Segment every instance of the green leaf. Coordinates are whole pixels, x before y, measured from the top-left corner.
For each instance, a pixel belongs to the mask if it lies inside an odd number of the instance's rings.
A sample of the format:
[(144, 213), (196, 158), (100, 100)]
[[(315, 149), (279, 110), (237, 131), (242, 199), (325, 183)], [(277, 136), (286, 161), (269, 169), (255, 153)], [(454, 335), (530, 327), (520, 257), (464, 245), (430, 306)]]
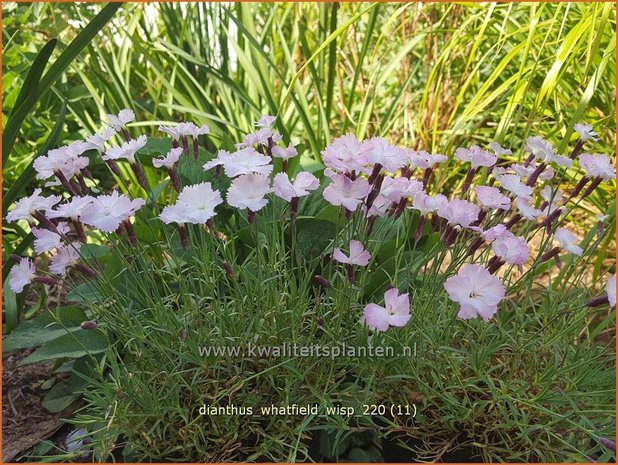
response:
[(39, 83), (23, 100), (18, 108), (14, 108), (4, 129), (2, 137), (3, 159), (3, 166), (8, 159), (20, 129), (25, 119), (41, 96), (47, 91), (79, 54), (84, 47), (91, 41), (122, 5), (122, 2), (107, 4), (83, 30), (82, 30), (53, 63), (42, 78), (39, 78), (55, 46), (55, 42), (48, 43), (37, 57), (33, 66), (37, 65), (32, 72), (31, 84), (35, 82)]
[(57, 121), (48, 137), (34, 157), (32, 161), (11, 187), (2, 200), (2, 208), (5, 213), (16, 199), (24, 193), (27, 187), (31, 185), (36, 176), (36, 172), (33, 167), (34, 160), (40, 156), (45, 154), (55, 146), (65, 121), (67, 109), (67, 102), (64, 101), (59, 114)]
[(320, 255), (324, 250), (331, 240), (335, 237), (337, 229), (337, 225), (330, 221), (313, 218), (300, 218), (296, 221), (297, 233), (297, 247), (300, 254), (306, 257), (311, 258)]
[(94, 281), (89, 281), (78, 286), (75, 291), (70, 292), (67, 296), (67, 300), (71, 302), (96, 302), (104, 300), (105, 296), (101, 293), (99, 289), (96, 285)]
[(85, 389), (89, 383), (88, 377), (92, 374), (93, 370), (92, 359), (88, 356), (84, 356), (76, 360), (73, 366), (73, 372), (69, 378), (61, 382), (54, 385), (43, 400), (42, 405), (51, 412), (55, 413), (63, 411), (79, 398), (81, 391)]
[[(11, 290), (8, 285), (8, 281), (3, 284), (4, 314), (5, 319), (6, 331), (10, 333), (19, 323), (19, 307), (17, 301), (17, 297), (16, 293)], [(9, 261), (14, 263), (11, 259)]]
[(2, 137), (2, 145), (3, 149), (2, 158), (2, 163), (3, 167), (8, 158), (14, 144), (15, 140), (24, 120), (37, 100), (37, 91), (42, 74), (57, 43), (57, 39), (52, 39), (43, 47), (34, 60), (24, 81), (22, 87), (9, 116), (8, 121), (4, 129)]
[[(31, 320), (26, 321), (4, 338), (2, 346), (3, 352), (7, 352), (19, 349), (29, 348), (39, 346), (62, 335), (66, 335), (68, 331), (73, 331), (79, 329), (79, 324), (87, 319), (83, 310), (76, 306), (60, 307), (54, 314), (47, 312), (41, 314)], [(61, 321), (62, 325), (57, 322), (57, 319)]]
[(47, 360), (51, 360), (63, 358), (79, 358), (88, 355), (100, 353), (107, 349), (109, 345), (107, 338), (100, 330), (86, 330), (80, 329), (73, 332), (69, 333), (47, 342), (41, 347), (21, 361), (20, 365), (24, 365)]

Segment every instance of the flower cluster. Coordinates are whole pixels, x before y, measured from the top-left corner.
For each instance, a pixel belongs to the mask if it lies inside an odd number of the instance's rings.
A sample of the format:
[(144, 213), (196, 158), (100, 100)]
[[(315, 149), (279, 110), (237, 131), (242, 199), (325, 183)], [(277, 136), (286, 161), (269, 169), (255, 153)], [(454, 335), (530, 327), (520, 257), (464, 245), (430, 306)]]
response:
[[(597, 140), (591, 126), (575, 125), (580, 138), (570, 156), (558, 154), (550, 142), (537, 136), (526, 139), (524, 163), (512, 163), (513, 152), (492, 141), (486, 148), (475, 145), (455, 150), (452, 157), (393, 145), (380, 136), (361, 141), (350, 133), (336, 139), (322, 151), (325, 185), (321, 195), (326, 202), (365, 224), (365, 239), (370, 236), (379, 217), (396, 221), (406, 214), (416, 217), (410, 237), (415, 244), (428, 234), (434, 234), (453, 255), (461, 252), (457, 273), (442, 279), (446, 295), (459, 306), (458, 316), (463, 319), (479, 317), (487, 321), (494, 316), (508, 293), (501, 276), (507, 266), (534, 266), (558, 257), (563, 252), (578, 256), (584, 253), (575, 234), (563, 226), (572, 206), (589, 195), (602, 182), (616, 178), (611, 160), (605, 155), (582, 153), (584, 142)], [(52, 255), (49, 272), (57, 278), (39, 274), (31, 260), (19, 257), (11, 272), (10, 289), (20, 293), (30, 281), (53, 282), (73, 267), (89, 279), (97, 274), (80, 259), (80, 246), (88, 242), (88, 229), (125, 235), (132, 245), (138, 244), (132, 218), (146, 204), (142, 198), (131, 199), (118, 191), (95, 195), (86, 151), (97, 150), (116, 176), (121, 176), (117, 163), (128, 163), (142, 189), (149, 190), (139, 152), (147, 145), (147, 136), (131, 137), (127, 125), (136, 118), (131, 110), (122, 110), (118, 115), (108, 115), (109, 123), (100, 133), (51, 151), (33, 162), (39, 178), (48, 181), (47, 186), (63, 186), (67, 195), (43, 196), (41, 188), (19, 200), (5, 218), (10, 222), (21, 220), (31, 223), (35, 253)], [(188, 122), (158, 128), (173, 139), (171, 151), (151, 161), (153, 169), (165, 171), (176, 193), (175, 202), (160, 209), (159, 220), (176, 228), (184, 248), (190, 247), (188, 224), (211, 228), (219, 206), (225, 203), (234, 209), (246, 210), (248, 225), (254, 225), (256, 214), (277, 198), (288, 204), (290, 221), (296, 222), (300, 200), (320, 188), (320, 180), (308, 171), (289, 172), (290, 160), (298, 156), (295, 146), (282, 144), (283, 136), (274, 129), (275, 117), (264, 116), (256, 122), (256, 130), (246, 135), (231, 151), (221, 150), (202, 169), (230, 179), (227, 193), (215, 189), (210, 181), (183, 186), (177, 168), (183, 156), (198, 160), (200, 139), (209, 134), (209, 128)], [(394, 287), (384, 293), (384, 306), (369, 302), (364, 308), (362, 321), (375, 332), (405, 325), (411, 317), (410, 296)], [(329, 253), (333, 262), (344, 264), (349, 282), (356, 283), (356, 272), (371, 273), (372, 254), (358, 236), (344, 244), (332, 243)], [(437, 189), (436, 168), (454, 160), (465, 165), (464, 181), (448, 190)], [(567, 195), (551, 183), (560, 171), (578, 165), (584, 176)], [(530, 249), (528, 232), (544, 231), (550, 239), (536, 258)], [(608, 281), (606, 301), (615, 306), (615, 276)], [(326, 277), (317, 277), (322, 288), (331, 285)], [(234, 274), (230, 263), (226, 263), (228, 277)]]

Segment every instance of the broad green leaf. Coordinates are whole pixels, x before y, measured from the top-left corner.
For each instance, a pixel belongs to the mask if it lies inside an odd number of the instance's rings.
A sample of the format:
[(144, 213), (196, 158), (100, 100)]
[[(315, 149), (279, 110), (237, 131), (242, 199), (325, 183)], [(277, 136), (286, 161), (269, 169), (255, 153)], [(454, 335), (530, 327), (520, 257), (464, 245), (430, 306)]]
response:
[[(76, 306), (68, 306), (62, 307), (55, 311), (55, 315), (49, 312), (42, 313), (31, 320), (26, 321), (5, 337), (2, 346), (3, 352), (7, 352), (19, 349), (29, 348), (39, 346), (60, 336), (67, 334), (67, 331), (73, 331), (79, 329), (79, 324), (87, 319), (83, 310)], [(63, 323), (57, 323), (56, 317)]]
[(73, 332), (69, 333), (47, 342), (23, 360), (19, 365), (24, 365), (47, 360), (51, 360), (63, 358), (79, 358), (88, 355), (100, 353), (106, 350), (109, 345), (107, 338), (100, 330), (86, 330), (80, 329)]

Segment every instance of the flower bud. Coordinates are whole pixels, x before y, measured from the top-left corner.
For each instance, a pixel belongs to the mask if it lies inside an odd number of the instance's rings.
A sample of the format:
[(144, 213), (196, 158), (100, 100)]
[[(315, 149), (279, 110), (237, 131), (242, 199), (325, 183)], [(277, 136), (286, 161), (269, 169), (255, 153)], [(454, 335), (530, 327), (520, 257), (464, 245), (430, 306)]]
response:
[(329, 281), (327, 279), (320, 275), (315, 275), (313, 279), (313, 282), (319, 286), (326, 289), (330, 287), (331, 285)]
[(97, 328), (97, 324), (95, 321), (91, 320), (89, 320), (82, 322), (80, 325), (81, 328), (85, 330), (93, 330)]

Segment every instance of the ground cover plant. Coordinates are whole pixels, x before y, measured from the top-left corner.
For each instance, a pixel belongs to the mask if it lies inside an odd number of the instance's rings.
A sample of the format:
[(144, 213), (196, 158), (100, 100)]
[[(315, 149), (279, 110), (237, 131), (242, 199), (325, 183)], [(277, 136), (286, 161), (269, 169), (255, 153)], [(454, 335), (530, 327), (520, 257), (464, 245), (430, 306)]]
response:
[[(107, 108), (101, 119), (89, 111), (77, 112), (81, 137), (56, 143), (68, 104), (61, 106), (54, 139), (39, 150), (25, 178), (18, 175), (4, 213), (6, 228), (23, 241), (6, 252), (5, 296), (23, 300), (30, 290), (67, 289), (67, 298), (26, 321), (3, 339), (5, 352), (38, 346), (22, 363), (56, 360), (54, 369), (71, 373), (51, 389), (44, 403), (51, 411), (63, 411), (81, 397), (84, 406), (69, 419), (75, 430), (62, 447), (47, 445), (31, 452), (30, 460), (163, 461), (451, 461), (608, 461), (615, 458), (615, 265), (611, 257), (615, 227), (615, 172), (607, 120), (581, 118), (590, 99), (582, 99), (572, 114), (539, 117), (540, 93), (525, 123), (515, 125), (516, 103), (508, 98), (499, 111), (508, 114), (491, 138), (482, 111), (422, 129), (414, 142), (403, 136), (408, 115), (391, 106), (378, 126), (328, 123), (335, 88), (305, 92), (322, 81), (334, 83), (335, 64), (311, 67), (356, 20), (379, 21), (377, 6), (359, 5), (343, 29), (337, 27), (337, 6), (319, 7), (333, 31), (302, 66), (312, 80), (290, 70), (278, 74), (287, 84), (268, 94), (268, 73), (250, 77), (274, 115), (231, 105), (229, 89), (208, 88), (209, 97), (235, 110), (202, 120), (196, 104), (172, 105), (175, 122), (144, 118), (153, 109)], [(236, 23), (246, 51), (255, 47), (256, 36), (241, 5), (229, 10), (208, 9)], [(596, 6), (592, 10), (604, 28), (614, 20), (614, 10)], [(592, 54), (592, 84), (611, 65)], [(355, 110), (367, 119), (379, 100)], [(167, 85), (181, 94), (196, 83)], [(243, 68), (250, 64), (240, 47), (235, 50)], [(162, 4), (161, 11), (173, 18), (176, 6)], [(558, 83), (544, 80), (540, 91), (547, 93)], [(178, 57), (191, 62), (190, 52), (174, 49)], [(299, 121), (308, 132), (292, 138)], [(615, 112), (598, 99), (607, 119)], [(298, 38), (298, 48), (312, 50), (306, 39)], [(495, 14), (515, 21), (506, 7)], [(530, 84), (520, 73), (524, 94)], [(265, 50), (253, 57), (271, 60)], [(251, 103), (253, 88), (242, 99)], [(294, 7), (279, 7), (291, 16)], [(592, 42), (598, 51), (603, 36)]]

